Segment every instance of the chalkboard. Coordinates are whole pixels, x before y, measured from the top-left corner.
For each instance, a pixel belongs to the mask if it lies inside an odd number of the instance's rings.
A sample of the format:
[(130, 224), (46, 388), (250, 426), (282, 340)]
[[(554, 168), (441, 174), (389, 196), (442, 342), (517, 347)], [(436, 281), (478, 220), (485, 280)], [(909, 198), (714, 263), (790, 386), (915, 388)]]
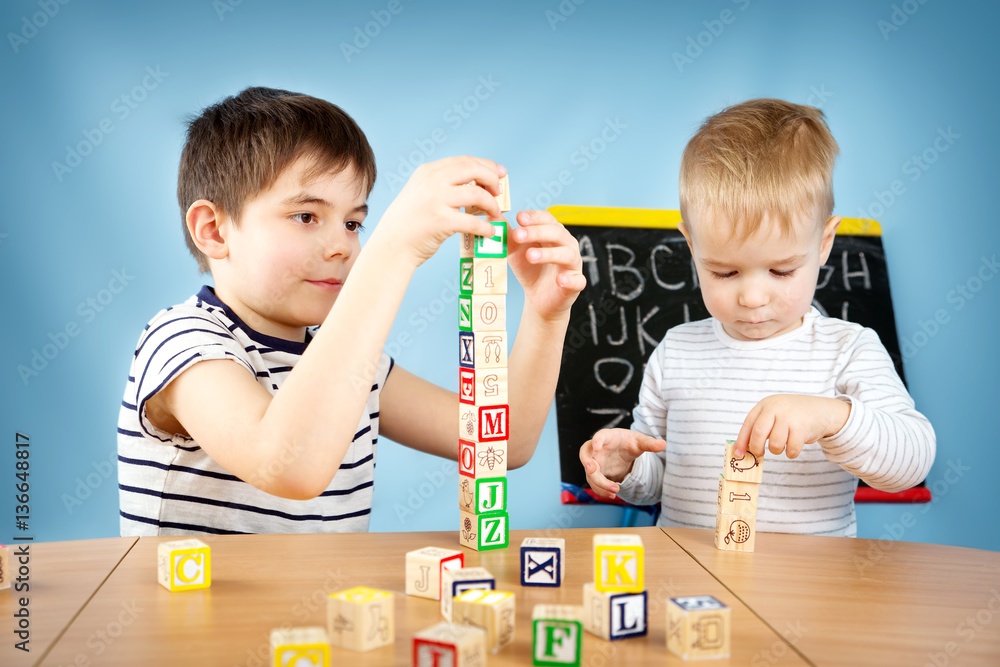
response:
[[(710, 316), (702, 303), (697, 277), (685, 239), (676, 228), (680, 211), (667, 211), (559, 206), (548, 209), (579, 240), (587, 285), (572, 308), (556, 393), (556, 405), (564, 502), (586, 502), (596, 499), (585, 492), (586, 480), (578, 455), (579, 447), (599, 428), (630, 426), (647, 358), (670, 327)], [(814, 304), (823, 314), (856, 322), (877, 331), (905, 383), (890, 292), (886, 260), (877, 222), (844, 218), (827, 264), (821, 267)], [(925, 488), (899, 494), (886, 494), (866, 487), (856, 495), (859, 501), (917, 502), (930, 500)]]

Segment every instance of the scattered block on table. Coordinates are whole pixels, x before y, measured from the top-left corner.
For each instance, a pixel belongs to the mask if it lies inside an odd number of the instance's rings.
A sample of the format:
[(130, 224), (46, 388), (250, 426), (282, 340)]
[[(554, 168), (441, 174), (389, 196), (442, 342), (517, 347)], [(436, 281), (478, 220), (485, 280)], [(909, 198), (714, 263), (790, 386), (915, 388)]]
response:
[(476, 514), (460, 511), (460, 520), (459, 539), (461, 545), (479, 551), (506, 548), (509, 544), (509, 516), (507, 512), (494, 512), (482, 514)]
[(503, 404), (501, 405), (476, 406), (477, 416), (477, 442), (488, 442), (505, 441), (509, 440), (509, 405)]
[(462, 551), (433, 547), (425, 548), (409, 552), (405, 555), (406, 579), (405, 594), (436, 600), (440, 599), (441, 572), (446, 569), (457, 569), (464, 566), (464, 555)]
[(459, 282), (460, 294), (472, 294), (474, 290), (474, 258), (461, 257), (459, 261)]
[[(500, 331), (506, 331), (506, 296), (501, 294), (485, 294), (473, 293), (469, 298), (471, 310), (471, 330), (475, 332)], [(460, 309), (464, 305), (462, 301), (464, 297), (459, 297)]]
[(750, 516), (756, 516), (758, 506), (759, 484), (729, 480), (720, 474), (717, 502), (717, 513), (722, 514)]
[(4, 545), (0, 545), (0, 590), (12, 587), (11, 586), (12, 576), (10, 568), (10, 548)]
[(490, 477), (502, 477), (506, 475), (507, 441), (481, 443), (460, 438), (458, 459), (460, 477), (474, 479)]
[(468, 567), (459, 569), (446, 569), (442, 573), (441, 614), (449, 622), (453, 620), (452, 616), (453, 602), (454, 597), (468, 590), (480, 589), (485, 590), (495, 590), (495, 578), (487, 569), (480, 567)]
[(646, 635), (648, 631), (647, 620), (648, 603), (646, 590), (640, 593), (614, 593), (598, 591), (593, 583), (586, 583), (583, 587), (583, 621), (584, 629), (607, 640), (613, 640)]
[[(499, 180), (499, 194), (495, 196), (497, 202), (501, 213), (507, 212), (511, 210), (511, 204), (508, 175), (506, 175)], [(482, 215), (486, 212), (476, 206), (471, 206), (466, 208), (466, 212), (475, 215)]]
[(494, 233), (492, 237), (478, 236), (474, 236), (474, 258), (506, 258), (508, 254), (508, 230), (506, 221), (489, 221), (494, 227)]
[(328, 595), (327, 608), (327, 636), (330, 644), (355, 651), (364, 652), (395, 642), (394, 605), (394, 595), (390, 592), (359, 586)]
[(668, 600), (667, 609), (667, 649), (683, 659), (716, 658), (727, 658), (730, 653), (730, 635), (731, 613), (728, 607), (712, 596), (676, 597)]
[(715, 545), (718, 549), (745, 552), (754, 552), (756, 526), (756, 518), (752, 516), (717, 514)]
[[(505, 258), (489, 258), (477, 257), (472, 260), (472, 277), (469, 282), (469, 291), (478, 294), (484, 294), (503, 295), (507, 294), (507, 262)], [(462, 262), (469, 261), (463, 258)]]
[(158, 582), (170, 591), (179, 591), (211, 587), (211, 551), (209, 546), (200, 540), (191, 539), (160, 543), (157, 548), (158, 562)]
[(328, 640), (326, 632), (322, 627), (274, 628), (270, 636), (270, 643), (275, 667), (330, 667), (330, 653)]
[(473, 332), (474, 346), (474, 366), (478, 369), (507, 369), (507, 331), (503, 331), (481, 332)]
[(593, 538), (594, 552), (594, 578), (596, 589), (603, 592), (633, 592), (638, 593), (644, 591), (644, 548), (640, 536), (632, 534), (595, 534)]
[(757, 457), (749, 451), (745, 452), (743, 457), (735, 459), (733, 452), (735, 445), (735, 440), (726, 440), (725, 459), (723, 474), (726, 480), (749, 482), (760, 484), (762, 480), (762, 469), (763, 459)]
[(523, 540), (520, 549), (520, 577), (522, 586), (560, 587), (565, 575), (565, 538), (550, 538), (530, 537)]
[(508, 403), (508, 373), (506, 368), (481, 368), (476, 370), (473, 379), (473, 399), (476, 405), (495, 405)]
[(512, 592), (476, 589), (465, 591), (453, 599), (453, 621), (474, 625), (486, 630), (486, 646), (488, 651), (495, 653), (513, 642), (515, 622), (515, 597)]
[(533, 631), (532, 650), (533, 664), (537, 666), (580, 665), (582, 656), (582, 638), (583, 632), (580, 607), (568, 605), (553, 605), (539, 604), (534, 607), (532, 617)]
[(473, 258), (475, 255), (475, 236), (468, 233), (461, 233), (459, 237), (460, 247), (460, 258)]
[(418, 667), (484, 667), (486, 663), (486, 632), (481, 627), (442, 622), (416, 633), (413, 639), (413, 666)]

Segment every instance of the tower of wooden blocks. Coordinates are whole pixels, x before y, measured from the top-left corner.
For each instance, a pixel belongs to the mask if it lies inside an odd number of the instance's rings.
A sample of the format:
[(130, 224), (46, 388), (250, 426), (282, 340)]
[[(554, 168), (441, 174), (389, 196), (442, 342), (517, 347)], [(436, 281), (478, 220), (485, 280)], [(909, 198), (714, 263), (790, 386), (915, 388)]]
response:
[(211, 587), (211, 556), (210, 547), (201, 540), (191, 539), (160, 543), (157, 548), (158, 578), (159, 583), (170, 591), (179, 591)]
[(482, 628), (474, 626), (442, 622), (416, 633), (413, 639), (413, 667), (432, 667), (448, 665), (450, 667), (484, 667), (486, 663), (486, 632)]
[(564, 605), (552, 605), (538, 604), (533, 609), (533, 635), (532, 648), (533, 664), (539, 666), (580, 665), (582, 657), (582, 627), (580, 610), (578, 606)]
[(762, 459), (747, 451), (740, 459), (734, 456), (735, 441), (727, 440), (726, 444), (724, 468), (719, 483), (717, 505), (717, 516), (715, 542), (717, 548), (725, 550), (752, 552), (754, 548), (756, 529), (756, 519), (760, 484), (762, 480)]
[(727, 658), (730, 653), (730, 628), (731, 616), (729, 608), (712, 596), (675, 597), (668, 600), (667, 611), (667, 649), (685, 660), (707, 658)]
[(355, 651), (364, 652), (393, 643), (395, 639), (394, 595), (390, 592), (359, 586), (329, 595), (327, 609), (327, 635), (330, 644)]
[(326, 633), (322, 627), (302, 627), (300, 628), (280, 628), (272, 630), (270, 638), (272, 653), (274, 658), (273, 663), (276, 667), (330, 667), (330, 651)]
[[(509, 539), (509, 517), (507, 501), (507, 445), (509, 434), (509, 406), (507, 392), (506, 294), (507, 290), (507, 224), (503, 221), (490, 221), (496, 231), (492, 237), (462, 236), (460, 258), (459, 333), (459, 430), (458, 449), (459, 473), (460, 544), (478, 550), (507, 548)], [(497, 198), (502, 212), (510, 210), (508, 181), (505, 175), (500, 183), (501, 193)]]
[(640, 537), (636, 535), (618, 534), (599, 534), (594, 536), (594, 582), (583, 586), (583, 627), (588, 631), (607, 640), (614, 640), (647, 635), (648, 597), (644, 585), (644, 548)]

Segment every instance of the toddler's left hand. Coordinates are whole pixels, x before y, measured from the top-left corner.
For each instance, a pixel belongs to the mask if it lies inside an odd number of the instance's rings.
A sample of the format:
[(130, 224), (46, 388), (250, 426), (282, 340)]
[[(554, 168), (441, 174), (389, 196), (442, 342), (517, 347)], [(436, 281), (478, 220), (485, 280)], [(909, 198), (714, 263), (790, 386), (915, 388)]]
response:
[(578, 241), (547, 210), (518, 212), (516, 219), (520, 227), (512, 229), (508, 244), (508, 263), (525, 291), (526, 303), (530, 305), (541, 318), (551, 321), (568, 316), (569, 309), (586, 285)]
[(767, 440), (770, 452), (777, 455), (784, 451), (788, 458), (796, 458), (804, 446), (838, 433), (846, 423), (850, 413), (850, 404), (836, 399), (793, 394), (778, 394), (763, 398), (748, 414), (735, 442), (734, 455), (741, 456), (748, 450), (758, 457), (764, 456), (764, 445)]

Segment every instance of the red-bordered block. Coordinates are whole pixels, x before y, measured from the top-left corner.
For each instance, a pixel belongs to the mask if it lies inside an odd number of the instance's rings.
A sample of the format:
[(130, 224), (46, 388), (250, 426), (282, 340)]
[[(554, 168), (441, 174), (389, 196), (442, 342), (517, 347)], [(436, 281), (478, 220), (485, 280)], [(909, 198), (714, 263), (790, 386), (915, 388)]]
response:
[(478, 410), (478, 442), (486, 442), (504, 441), (509, 439), (509, 405), (497, 405), (495, 406), (480, 406)]

